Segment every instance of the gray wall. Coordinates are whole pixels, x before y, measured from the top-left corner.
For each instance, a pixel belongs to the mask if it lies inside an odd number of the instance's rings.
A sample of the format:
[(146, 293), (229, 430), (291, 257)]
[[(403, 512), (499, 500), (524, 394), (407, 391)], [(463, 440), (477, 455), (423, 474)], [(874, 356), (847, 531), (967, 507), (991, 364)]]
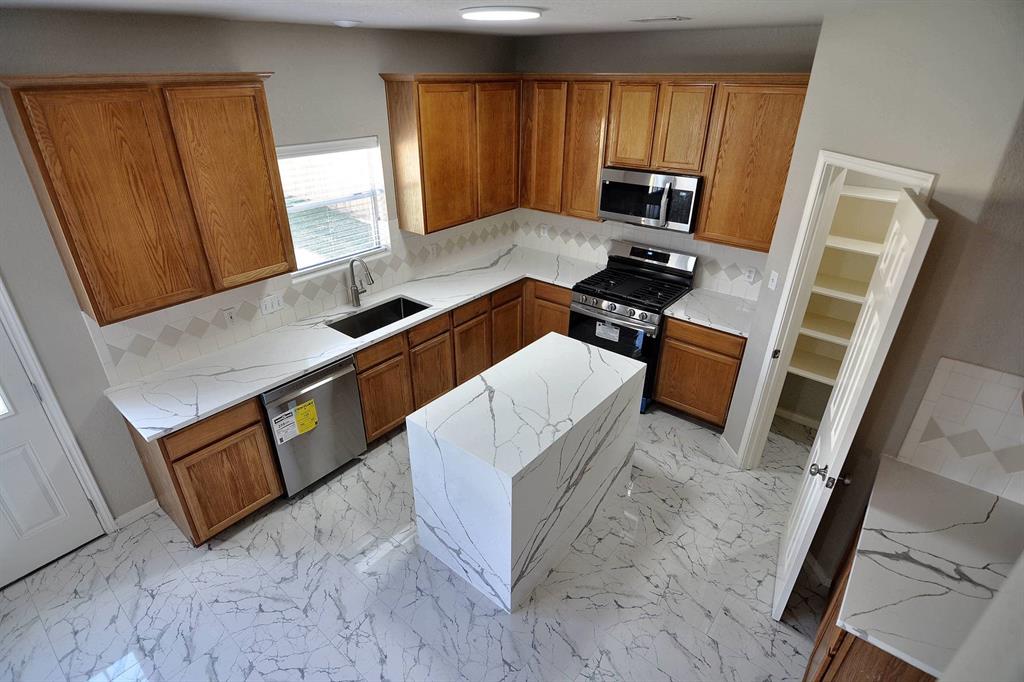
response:
[(819, 26), (788, 26), (702, 30), (682, 30), (543, 36), (519, 38), (515, 44), (515, 66), (518, 71), (531, 72), (806, 72), (811, 68)]
[[(850, 454), (854, 484), (837, 493), (821, 531), (831, 541), (820, 547), (818, 559), (831, 568), (854, 529), (875, 473), (879, 453), (896, 454), (939, 358), (943, 355), (1017, 374), (1024, 373), (1024, 256), (1022, 245), (1021, 113), (1024, 91), (1024, 3), (933, 3), (925, 13), (914, 3), (896, 3), (828, 15), (822, 27), (802, 118), (767, 269), (784, 272), (792, 251), (818, 150), (822, 148), (936, 173), (938, 178), (932, 205), (940, 224)], [(735, 395), (750, 396), (765, 353), (780, 288), (773, 293), (764, 287)], [(735, 447), (738, 443), (750, 405), (735, 400), (725, 437)]]
[[(277, 72), (266, 84), (276, 142), (287, 144), (378, 134), (386, 151), (387, 127), (383, 85), (377, 74), (382, 71), (502, 71), (511, 68), (513, 49), (509, 39), (444, 34), (362, 30), (135, 15), (0, 11), (0, 73), (55, 73), (67, 72), (269, 70)], [(152, 493), (120, 417), (101, 394), (108, 385), (5, 121), (0, 133), (0, 271), (74, 431), (115, 517), (153, 498)], [(391, 193), (390, 159), (385, 151), (386, 180)]]

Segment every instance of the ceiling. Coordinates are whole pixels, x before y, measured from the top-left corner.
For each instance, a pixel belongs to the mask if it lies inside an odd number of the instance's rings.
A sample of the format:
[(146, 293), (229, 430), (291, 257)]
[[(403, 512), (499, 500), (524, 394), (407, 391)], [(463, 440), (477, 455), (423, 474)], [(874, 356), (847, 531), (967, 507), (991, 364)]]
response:
[[(454, 31), (510, 35), (529, 35), (615, 31), (715, 28), (746, 26), (820, 24), (826, 8), (854, 5), (858, 0), (504, 0), (319, 0), (0, 0), (0, 7), (18, 7), (139, 12), (213, 17), (229, 19), (331, 25), (335, 20), (359, 20), (362, 27), (377, 28)], [(465, 7), (496, 4), (537, 6), (546, 10), (539, 20), (521, 22), (483, 23), (462, 20), (458, 11)], [(637, 23), (630, 20), (678, 15), (692, 17), (690, 21)]]

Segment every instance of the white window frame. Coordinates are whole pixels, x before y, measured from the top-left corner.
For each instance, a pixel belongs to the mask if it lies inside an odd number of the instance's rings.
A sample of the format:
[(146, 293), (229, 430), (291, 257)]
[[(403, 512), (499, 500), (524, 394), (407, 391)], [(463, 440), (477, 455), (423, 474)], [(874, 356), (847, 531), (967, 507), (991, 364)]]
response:
[[(381, 240), (380, 246), (351, 254), (347, 256), (297, 270), (291, 276), (292, 283), (296, 283), (346, 268), (351, 260), (358, 258), (378, 257), (390, 252), (390, 238), (389, 221), (379, 216), (374, 202), (374, 218)], [(380, 148), (379, 138), (374, 135), (361, 137), (321, 142), (280, 146), (276, 148), (277, 159), (284, 159), (302, 156)], [(345, 197), (358, 199), (367, 196), (371, 196), (371, 192), (363, 192)], [(387, 200), (386, 189), (383, 182), (380, 189), (385, 205)], [(312, 203), (304, 208), (310, 208), (316, 205)], [(382, 158), (382, 175), (383, 173), (383, 156)]]

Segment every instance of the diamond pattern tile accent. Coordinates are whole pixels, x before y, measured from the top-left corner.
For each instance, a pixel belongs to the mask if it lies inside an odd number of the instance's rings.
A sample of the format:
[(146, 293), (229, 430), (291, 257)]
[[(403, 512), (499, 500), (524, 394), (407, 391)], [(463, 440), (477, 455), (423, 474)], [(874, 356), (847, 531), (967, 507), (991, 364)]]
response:
[(212, 325), (225, 330), (228, 328), (228, 323), (227, 319), (223, 310), (218, 310), (215, 314), (211, 320)]
[(741, 269), (735, 264), (731, 264), (724, 269), (725, 274), (729, 277), (730, 280), (735, 280), (743, 274)]
[(302, 295), (308, 299), (311, 300), (315, 299), (321, 288), (312, 280), (306, 283), (302, 291)]
[(126, 350), (141, 357), (145, 357), (152, 349), (156, 342), (152, 339), (140, 334), (135, 336), (129, 345)]
[(947, 438), (954, 449), (961, 457), (967, 457), (991, 451), (988, 445), (977, 430), (973, 429)]
[(722, 272), (722, 268), (716, 259), (706, 259), (702, 261), (701, 265), (708, 275), (713, 276), (717, 275)]
[(237, 315), (242, 319), (246, 321), (252, 321), (256, 316), (259, 311), (258, 307), (249, 301), (245, 301), (238, 307)]
[(125, 350), (109, 344), (107, 344), (107, 349), (112, 361), (115, 365), (118, 364), (125, 354)]
[(1024, 471), (1024, 444), (1019, 445), (995, 451), (994, 455), (1004, 470), (1008, 473), (1015, 473)]
[(285, 303), (290, 306), (294, 306), (298, 301), (301, 295), (298, 290), (293, 287), (288, 287), (284, 293), (282, 297)]
[(169, 346), (174, 346), (182, 336), (182, 331), (170, 325), (165, 325), (157, 338), (158, 341), (163, 344)]
[(206, 320), (198, 317), (193, 317), (185, 329), (186, 332), (191, 335), (198, 338), (202, 337), (207, 331), (210, 325)]
[(944, 438), (945, 434), (933, 417), (929, 417), (929, 419), (921, 438), (921, 443), (933, 441), (940, 438)]

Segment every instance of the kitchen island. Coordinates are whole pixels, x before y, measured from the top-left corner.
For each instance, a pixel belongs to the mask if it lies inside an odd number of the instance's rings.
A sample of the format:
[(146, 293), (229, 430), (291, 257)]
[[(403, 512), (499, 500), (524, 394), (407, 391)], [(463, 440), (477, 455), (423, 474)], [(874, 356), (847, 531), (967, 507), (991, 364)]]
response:
[(615, 503), (610, 491), (626, 487), (636, 435), (645, 368), (641, 363), (552, 332), (407, 417), (407, 427), (419, 544), (502, 608), (510, 612), (526, 600), (533, 589), (559, 561), (605, 500)]

